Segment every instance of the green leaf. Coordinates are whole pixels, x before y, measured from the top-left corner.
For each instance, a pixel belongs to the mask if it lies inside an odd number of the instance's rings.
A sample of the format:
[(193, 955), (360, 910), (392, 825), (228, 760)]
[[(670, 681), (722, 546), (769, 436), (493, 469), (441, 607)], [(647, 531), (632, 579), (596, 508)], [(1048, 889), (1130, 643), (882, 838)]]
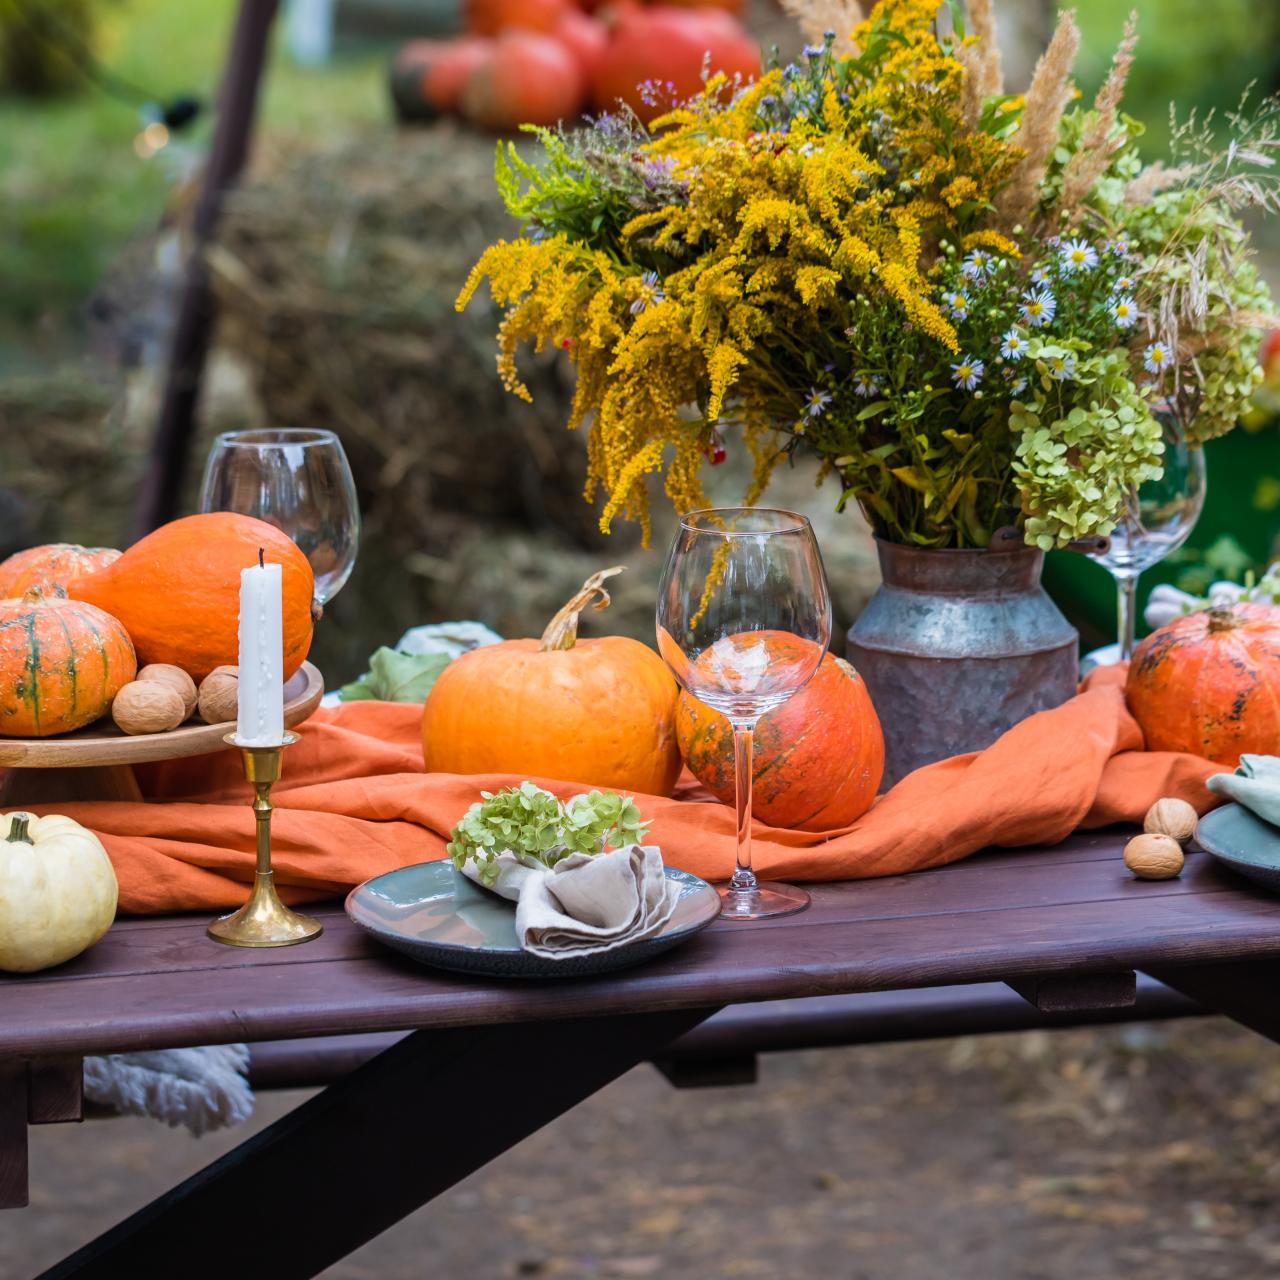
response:
[(856, 421), (865, 421), (882, 413), (891, 406), (890, 400), (879, 400), (868, 405), (859, 412), (856, 417)]
[(370, 657), (370, 671), (341, 689), (342, 701), (375, 700), (414, 703), (423, 703), (439, 675), (452, 659), (446, 654), (407, 655), (385, 646), (380, 648)]

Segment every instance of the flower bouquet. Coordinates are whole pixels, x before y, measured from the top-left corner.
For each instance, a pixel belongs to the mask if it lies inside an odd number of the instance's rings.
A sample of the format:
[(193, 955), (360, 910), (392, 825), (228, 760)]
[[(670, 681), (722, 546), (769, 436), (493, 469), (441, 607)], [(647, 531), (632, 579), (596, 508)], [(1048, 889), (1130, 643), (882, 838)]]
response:
[[(484, 280), (501, 308), (499, 369), (510, 390), (527, 397), (515, 360), (522, 344), (562, 346), (578, 369), (570, 426), (590, 423), (588, 496), (604, 490), (603, 527), (620, 515), (648, 523), (646, 476), (663, 470), (668, 497), (681, 510), (706, 505), (700, 469), (741, 444), (754, 454), (753, 502), (779, 463), (809, 452), (884, 540), (922, 548), (982, 548), (1010, 525), (1043, 550), (1111, 531), (1125, 495), (1160, 470), (1162, 447), (1155, 411), (1174, 415), (1195, 444), (1232, 428), (1255, 387), (1260, 329), (1272, 325), (1270, 299), (1250, 260), (1242, 210), (1276, 207), (1277, 103), (1230, 112), (1222, 145), (1214, 121), (1189, 118), (1174, 128), (1168, 163), (1143, 164), (1136, 147), (1143, 126), (1119, 109), (1137, 39), (1132, 18), (1093, 104), (1079, 103), (1070, 77), (1080, 33), (1064, 12), (1024, 96), (1004, 92), (990, 0), (969, 0), (967, 17), (935, 0), (880, 0), (866, 18), (847, 0), (835, 30), (815, 30), (799, 64), (766, 67), (752, 84), (710, 73), (697, 97), (674, 103), (647, 128), (628, 113), (601, 116), (574, 130), (537, 130), (544, 157), (531, 165), (512, 146), (498, 150), (498, 186), (524, 234), (485, 251), (458, 300), (462, 307)], [(803, 23), (827, 25), (834, 5), (794, 2)]]

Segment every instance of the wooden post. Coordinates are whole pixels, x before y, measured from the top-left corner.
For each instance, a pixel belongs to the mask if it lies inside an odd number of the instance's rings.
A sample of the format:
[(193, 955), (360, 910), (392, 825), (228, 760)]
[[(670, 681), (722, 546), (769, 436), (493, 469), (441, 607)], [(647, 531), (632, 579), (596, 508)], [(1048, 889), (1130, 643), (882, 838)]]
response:
[(151, 447), (151, 458), (135, 514), (134, 538), (142, 536), (177, 515), (179, 494), (186, 472), (194, 426), (194, 416), (213, 323), (213, 311), (204, 254), (216, 228), (225, 190), (237, 180), (244, 166), (255, 115), (260, 81), (278, 0), (241, 0), (219, 93), (216, 126), (193, 217), (191, 250), (177, 309), (162, 404)]

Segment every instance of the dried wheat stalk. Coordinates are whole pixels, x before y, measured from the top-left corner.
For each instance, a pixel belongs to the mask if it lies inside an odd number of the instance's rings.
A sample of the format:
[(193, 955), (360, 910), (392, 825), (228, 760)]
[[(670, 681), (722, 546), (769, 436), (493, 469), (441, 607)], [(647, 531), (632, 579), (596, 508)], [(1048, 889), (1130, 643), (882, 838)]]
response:
[(834, 51), (838, 56), (851, 56), (857, 54), (857, 47), (852, 39), (853, 29), (865, 19), (859, 0), (780, 0), (783, 10), (796, 21), (807, 41), (814, 45), (821, 45), (827, 32), (835, 32)]
[(1024, 220), (1034, 210), (1038, 197), (1038, 189), (1057, 138), (1059, 123), (1070, 96), (1070, 72), (1079, 46), (1080, 34), (1072, 9), (1061, 13), (1050, 44), (1037, 63), (1025, 100), (1020, 126), (1012, 141), (1025, 153), (1009, 184), (997, 199), (997, 216), (1009, 228)]
[(967, 0), (969, 34), (977, 36), (977, 43), (967, 45), (956, 54), (965, 69), (963, 104), (964, 118), (970, 127), (976, 126), (980, 117), (982, 101), (986, 98), (1003, 92), (1003, 76), (995, 15), (992, 0)]
[(1147, 166), (1141, 173), (1125, 185), (1125, 202), (1128, 206), (1135, 207), (1148, 203), (1153, 196), (1192, 177), (1197, 172), (1194, 165), (1186, 165), (1167, 167), (1157, 161)]
[(1112, 135), (1129, 70), (1133, 62), (1137, 39), (1137, 12), (1131, 10), (1107, 77), (1099, 90), (1093, 105), (1094, 117), (1083, 134), (1079, 148), (1068, 162), (1063, 174), (1063, 186), (1057, 207), (1073, 223), (1078, 220), (1081, 202), (1105, 171), (1112, 157), (1125, 138), (1123, 133)]

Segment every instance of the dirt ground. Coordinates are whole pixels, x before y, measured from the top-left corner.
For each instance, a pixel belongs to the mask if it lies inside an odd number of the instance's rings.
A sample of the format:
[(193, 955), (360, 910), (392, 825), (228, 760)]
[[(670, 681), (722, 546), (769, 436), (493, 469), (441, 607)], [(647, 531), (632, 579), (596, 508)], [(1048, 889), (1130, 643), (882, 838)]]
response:
[[(765, 1059), (757, 1087), (678, 1092), (648, 1067), (638, 1069), (329, 1271), (329, 1280), (504, 1280), (508, 1277), (823, 1280), (1260, 1280), (1280, 1275), (1280, 1049), (1226, 1022), (1191, 1021), (1157, 1026), (1017, 1035), (786, 1055)], [(24, 1280), (302, 1099), (297, 1093), (262, 1098), (252, 1127), (198, 1142), (145, 1120), (115, 1120), (33, 1130), (32, 1208), (0, 1216), (0, 1278)]]

